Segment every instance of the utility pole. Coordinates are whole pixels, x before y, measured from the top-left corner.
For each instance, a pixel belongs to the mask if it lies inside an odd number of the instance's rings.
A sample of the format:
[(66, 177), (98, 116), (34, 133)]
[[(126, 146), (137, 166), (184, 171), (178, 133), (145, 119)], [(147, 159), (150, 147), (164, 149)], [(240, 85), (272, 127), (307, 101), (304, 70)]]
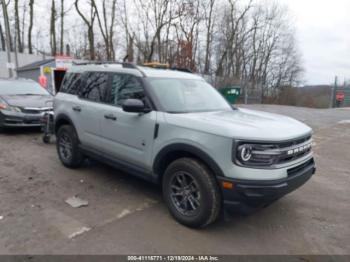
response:
[(10, 41), (10, 29), (8, 21), (8, 17), (7, 10), (5, 2), (5, 0), (1, 0), (1, 2), (3, 10), (4, 22), (5, 26), (6, 42), (6, 46), (8, 65), (9, 77), (12, 78), (13, 76), (13, 70), (11, 64), (11, 50)]

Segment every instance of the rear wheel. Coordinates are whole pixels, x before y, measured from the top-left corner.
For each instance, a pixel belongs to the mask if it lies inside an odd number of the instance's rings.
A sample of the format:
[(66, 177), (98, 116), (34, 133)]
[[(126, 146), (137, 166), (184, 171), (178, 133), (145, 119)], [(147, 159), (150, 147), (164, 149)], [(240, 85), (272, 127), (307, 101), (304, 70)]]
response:
[(67, 125), (63, 125), (65, 126), (60, 127), (57, 133), (57, 140), (56, 145), (58, 154), (61, 161), (66, 167), (72, 168), (76, 168), (80, 167), (83, 161), (83, 157), (79, 149), (79, 142), (75, 129), (71, 126)]
[(171, 213), (177, 221), (187, 226), (196, 228), (200, 227), (204, 227), (212, 223), (218, 218), (221, 207), (221, 199), (219, 189), (214, 176), (206, 166), (198, 160), (190, 158), (183, 158), (175, 161), (168, 167), (164, 175), (163, 182), (163, 192), (165, 201)]

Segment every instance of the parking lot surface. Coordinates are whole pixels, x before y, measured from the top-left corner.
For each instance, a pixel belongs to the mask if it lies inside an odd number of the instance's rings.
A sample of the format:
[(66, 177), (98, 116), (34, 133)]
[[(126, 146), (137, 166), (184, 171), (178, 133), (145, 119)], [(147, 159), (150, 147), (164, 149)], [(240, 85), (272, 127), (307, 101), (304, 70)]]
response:
[[(189, 229), (177, 223), (169, 214), (166, 207), (162, 201), (161, 192), (158, 187), (96, 162), (87, 162), (82, 169), (74, 170), (66, 169), (59, 162), (54, 144), (46, 145), (41, 141), (41, 134), (36, 131), (15, 131), (0, 133), (0, 254), (350, 254), (350, 110), (344, 109), (323, 110), (278, 106), (270, 106), (258, 105), (250, 108), (292, 116), (314, 127), (314, 148), (317, 167), (317, 173), (307, 184), (267, 208), (248, 216), (225, 216), (217, 223), (205, 229), (197, 230)], [(66, 198), (75, 196), (88, 201), (88, 206), (74, 209), (65, 202)]]

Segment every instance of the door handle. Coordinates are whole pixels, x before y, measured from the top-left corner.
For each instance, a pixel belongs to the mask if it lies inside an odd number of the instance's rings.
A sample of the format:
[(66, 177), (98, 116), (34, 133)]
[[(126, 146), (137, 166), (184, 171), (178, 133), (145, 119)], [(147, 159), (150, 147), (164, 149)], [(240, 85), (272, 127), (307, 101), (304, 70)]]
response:
[(77, 106), (73, 106), (75, 107), (72, 107), (72, 110), (76, 112), (81, 112), (82, 111), (81, 107)]
[(115, 115), (111, 114), (108, 114), (104, 115), (104, 118), (110, 120), (117, 121), (117, 117)]

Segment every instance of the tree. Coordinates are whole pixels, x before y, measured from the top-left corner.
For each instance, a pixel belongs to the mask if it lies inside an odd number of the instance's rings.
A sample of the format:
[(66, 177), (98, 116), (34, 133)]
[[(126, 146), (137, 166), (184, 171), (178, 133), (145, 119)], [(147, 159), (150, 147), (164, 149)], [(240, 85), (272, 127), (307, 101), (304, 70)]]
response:
[(23, 53), (23, 47), (21, 33), (21, 26), (19, 13), (18, 0), (15, 0), (14, 3), (15, 22), (15, 26), (16, 32), (15, 31), (17, 42), (17, 47), (19, 52), (22, 53)]
[(57, 49), (56, 32), (56, 17), (57, 13), (55, 4), (55, 0), (52, 0), (51, 9), (50, 27), (50, 41), (51, 51), (51, 55), (54, 56), (57, 54)]
[[(36, 25), (34, 15), (36, 7), (43, 3), (33, 0), (7, 0), (3, 12), (7, 12), (10, 1), (10, 23), (15, 30), (12, 35), (20, 49), (24, 49), (26, 41), (28, 41), (28, 52), (33, 53), (32, 33), (37, 33), (36, 46), (45, 52), (45, 48), (51, 47), (51, 55), (64, 52), (64, 46), (69, 46), (72, 54), (78, 58), (113, 60), (119, 59), (132, 62), (136, 60), (140, 63), (156, 61), (174, 66), (186, 67), (210, 77), (217, 86), (240, 84), (250, 97), (255, 96), (256, 101), (266, 102), (280, 95), (284, 88), (298, 85), (302, 72), (299, 52), (295, 42), (295, 33), (288, 17), (288, 11), (275, 2), (262, 2), (258, 0), (115, 0), (87, 0), (83, 1), (71, 0), (71, 5), (77, 11), (69, 13), (70, 7), (66, 10), (69, 0), (50, 0), (50, 12), (49, 31), (45, 27), (45, 23)], [(65, 30), (67, 16), (71, 19), (77, 17), (69, 30)], [(0, 42), (5, 42), (4, 24), (0, 25)], [(29, 37), (24, 42), (24, 33)]]
[(178, 49), (176, 56), (176, 62), (177, 66), (190, 69), (195, 72), (196, 68), (196, 55), (198, 43), (198, 35), (199, 25), (202, 19), (200, 9), (201, 5), (199, 0), (184, 0), (178, 4), (180, 4), (178, 10), (182, 11), (180, 12), (181, 18), (176, 24)]
[(4, 20), (4, 28), (7, 36), (8, 33), (9, 37), (5, 40), (7, 41), (4, 41), (8, 43), (8, 45), (6, 45), (6, 50), (10, 49), (11, 52), (13, 52), (12, 36), (11, 35), (10, 24), (8, 12), (8, 8), (11, 2), (10, 0), (7, 2), (4, 1), (6, 0), (0, 0), (4, 2), (2, 2), (2, 8)]
[(25, 0), (23, 2), (22, 8), (21, 6), (22, 10), (22, 18), (21, 25), (22, 29), (21, 31), (21, 35), (23, 50), (24, 52), (25, 46), (25, 30), (27, 14), (27, 1)]
[(90, 1), (90, 8), (89, 17), (84, 16), (84, 15), (79, 8), (79, 0), (75, 0), (75, 6), (76, 10), (79, 15), (83, 20), (86, 26), (87, 26), (89, 47), (90, 58), (91, 60), (95, 60), (95, 43), (94, 28), (94, 24), (96, 17), (96, 10), (94, 7), (93, 1)]
[(64, 52), (64, 18), (65, 14), (64, 9), (64, 0), (61, 0), (61, 4), (60, 17), (60, 23), (61, 21), (60, 30), (60, 54), (62, 55)]
[(204, 74), (209, 74), (210, 66), (210, 54), (211, 46), (213, 38), (214, 21), (213, 20), (215, 0), (211, 0), (207, 1), (204, 1), (204, 6), (203, 6), (205, 10), (204, 14), (205, 14), (206, 37), (205, 56)]
[(153, 0), (134, 0), (136, 15), (139, 19), (139, 23), (129, 23), (129, 33), (133, 37), (135, 44), (142, 55), (142, 59), (146, 62), (151, 62), (157, 52), (158, 56), (158, 60), (161, 62), (167, 61), (162, 55), (162, 50), (168, 47), (162, 47), (162, 35), (164, 28), (182, 15), (175, 0), (165, 0), (161, 1)]
[(34, 9), (34, 0), (29, 0), (29, 19), (28, 36), (28, 50), (29, 54), (33, 54), (32, 36), (33, 27)]
[(242, 47), (242, 43), (246, 36), (251, 31), (240, 31), (248, 14), (249, 11), (252, 7), (252, 0), (250, 0), (248, 4), (240, 11), (235, 0), (228, 0), (229, 8), (226, 8), (224, 14), (222, 23), (223, 33), (221, 40), (222, 42), (220, 46), (219, 57), (217, 64), (216, 76), (222, 76), (224, 75), (233, 77), (234, 68), (234, 64), (232, 60), (235, 58), (237, 50)]
[[(102, 5), (102, 18), (101, 18), (99, 10), (96, 4), (95, 0), (92, 0), (92, 4), (95, 10), (96, 15), (98, 22), (99, 28), (103, 38), (105, 45), (106, 56), (107, 60), (115, 60), (115, 55), (113, 39), (114, 37), (115, 18), (116, 10), (117, 0), (112, 0), (111, 4), (107, 8), (107, 1), (103, 0)], [(107, 9), (111, 10), (111, 14), (107, 14)], [(108, 17), (111, 17), (109, 22)]]
[(0, 23), (0, 35), (1, 49), (2, 51), (6, 51), (6, 47), (5, 40), (4, 32), (3, 31), (1, 21)]

